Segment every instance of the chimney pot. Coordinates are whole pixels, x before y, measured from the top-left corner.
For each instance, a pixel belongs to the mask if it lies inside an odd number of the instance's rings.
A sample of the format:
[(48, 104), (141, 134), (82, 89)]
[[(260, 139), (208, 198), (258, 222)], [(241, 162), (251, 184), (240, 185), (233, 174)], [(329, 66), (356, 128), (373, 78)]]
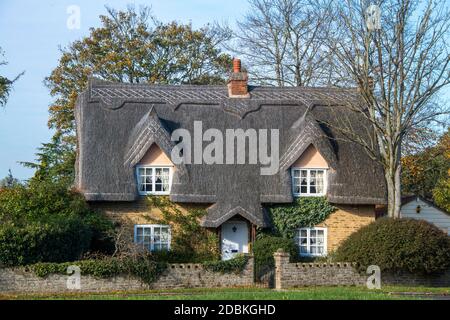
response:
[(236, 58), (234, 58), (233, 61), (233, 71), (234, 73), (238, 73), (241, 72), (241, 60)]

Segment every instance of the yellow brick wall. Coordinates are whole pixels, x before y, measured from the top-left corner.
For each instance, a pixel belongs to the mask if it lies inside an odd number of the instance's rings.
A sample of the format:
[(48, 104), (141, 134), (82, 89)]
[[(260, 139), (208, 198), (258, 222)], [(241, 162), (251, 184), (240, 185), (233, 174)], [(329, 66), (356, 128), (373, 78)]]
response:
[[(363, 226), (368, 224), (375, 220), (375, 210), (374, 206), (362, 206), (338, 205), (338, 210), (333, 213), (323, 222), (317, 225), (317, 227), (327, 227), (327, 248), (329, 253), (335, 250), (343, 240)], [(126, 235), (132, 243), (134, 234), (134, 224), (150, 224), (153, 222), (148, 218), (159, 218), (161, 213), (158, 209), (148, 207), (144, 199), (133, 202), (113, 202), (91, 203), (92, 208), (106, 215), (113, 221), (119, 222), (124, 228)], [(201, 204), (177, 204), (178, 208), (183, 211), (196, 208), (199, 209), (206, 209), (209, 205)]]
[[(91, 202), (90, 207), (102, 214), (104, 214), (114, 222), (119, 223), (124, 229), (126, 234), (125, 235), (131, 242), (134, 241), (134, 224), (150, 224), (154, 223), (150, 218), (157, 219), (161, 217), (161, 213), (159, 209), (155, 208), (150, 208), (147, 204), (145, 198), (141, 198), (140, 200), (133, 202)], [(186, 212), (186, 210), (197, 208), (198, 209), (206, 209), (207, 205), (181, 204), (177, 204), (177, 206), (182, 212)]]
[(375, 206), (362, 206), (340, 205), (335, 207), (339, 209), (334, 212), (323, 222), (317, 225), (317, 227), (327, 227), (327, 244), (328, 254), (337, 249), (341, 242), (357, 230), (375, 220)]

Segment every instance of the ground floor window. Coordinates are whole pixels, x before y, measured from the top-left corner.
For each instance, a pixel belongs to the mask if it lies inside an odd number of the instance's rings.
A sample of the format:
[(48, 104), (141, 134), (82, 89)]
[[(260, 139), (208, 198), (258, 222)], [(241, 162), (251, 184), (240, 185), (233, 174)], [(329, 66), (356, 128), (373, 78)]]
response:
[(301, 256), (322, 256), (327, 254), (327, 228), (313, 227), (315, 228), (302, 228), (298, 230), (298, 241)]
[(170, 231), (170, 226), (166, 225), (156, 225), (149, 224), (145, 225), (135, 225), (134, 230), (134, 242), (139, 245), (151, 251), (166, 251), (170, 249), (170, 242), (171, 238)]

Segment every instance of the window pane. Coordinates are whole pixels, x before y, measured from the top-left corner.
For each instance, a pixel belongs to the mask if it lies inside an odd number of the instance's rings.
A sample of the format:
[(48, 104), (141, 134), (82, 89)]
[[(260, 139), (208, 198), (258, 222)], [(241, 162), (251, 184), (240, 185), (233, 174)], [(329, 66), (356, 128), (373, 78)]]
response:
[(300, 229), (300, 236), (305, 237), (307, 236), (307, 230), (306, 229), (302, 229), (301, 231)]
[(300, 253), (309, 253), (307, 251), (307, 247), (305, 246), (300, 246)]
[(315, 237), (316, 235), (316, 230), (310, 230), (310, 235), (311, 237)]
[(136, 233), (138, 236), (142, 236), (143, 232), (143, 228), (141, 227), (137, 227), (136, 229)]
[(301, 188), (301, 192), (299, 193), (303, 193), (306, 194), (307, 192), (307, 187), (306, 186), (302, 186)]
[(311, 246), (310, 249), (310, 253), (312, 254), (316, 254), (317, 252), (317, 248), (315, 246)]
[(324, 171), (322, 170), (320, 171), (318, 171), (317, 179), (316, 181), (317, 189), (317, 193), (324, 193)]
[(314, 170), (312, 170), (311, 169), (310, 174), (311, 179), (315, 179), (316, 175), (316, 171)]
[(168, 191), (169, 189), (169, 177), (167, 176), (168, 177), (163, 177), (163, 189), (164, 191)]
[(315, 187), (317, 195), (318, 194), (322, 194), (324, 193), (323, 186), (317, 186), (318, 187)]
[(298, 170), (293, 170), (293, 177), (296, 178), (300, 177), (300, 171)]
[(318, 170), (317, 173), (317, 180), (323, 180), (324, 176), (324, 171), (322, 170)]
[(158, 192), (162, 191), (162, 184), (157, 184), (159, 183), (155, 184), (155, 191)]
[(317, 192), (317, 190), (315, 186), (311, 185), (310, 188), (310, 193), (312, 194), (316, 194)]
[(144, 244), (148, 246), (151, 244), (151, 237), (149, 236), (144, 236), (142, 242)]
[(153, 239), (155, 244), (160, 242), (161, 240), (161, 228), (159, 227), (155, 227), (154, 230), (154, 235)]
[(161, 241), (164, 242), (168, 242), (169, 238), (169, 228), (167, 227), (162, 227), (161, 230)]

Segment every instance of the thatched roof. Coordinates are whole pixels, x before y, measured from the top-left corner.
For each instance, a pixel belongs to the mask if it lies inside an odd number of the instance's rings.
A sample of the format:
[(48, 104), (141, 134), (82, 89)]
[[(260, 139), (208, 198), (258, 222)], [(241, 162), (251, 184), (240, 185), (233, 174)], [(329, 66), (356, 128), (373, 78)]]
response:
[[(341, 140), (339, 131), (323, 124), (335, 121), (336, 113), (328, 112), (344, 103), (360, 103), (357, 91), (349, 89), (249, 87), (250, 99), (228, 98), (227, 86), (161, 86), (142, 84), (119, 84), (93, 80), (79, 98), (76, 109), (76, 117), (78, 132), (78, 150), (76, 170), (76, 186), (85, 196), (88, 201), (132, 201), (138, 198), (134, 166), (154, 142), (169, 156), (171, 147), (170, 134), (175, 128), (184, 128), (192, 132), (194, 121), (203, 121), (203, 131), (209, 128), (226, 129), (280, 129), (280, 172), (271, 176), (261, 176), (259, 165), (205, 165), (194, 164), (177, 167), (173, 181), (170, 199), (177, 202), (206, 203), (212, 204), (202, 225), (209, 227), (216, 227), (235, 214), (240, 214), (259, 226), (268, 225), (262, 206), (266, 203), (284, 203), (293, 201), (289, 168), (310, 144), (314, 145), (330, 166), (327, 198), (334, 203), (357, 204), (377, 204), (385, 202), (385, 189), (382, 171), (379, 165), (370, 159), (359, 145)], [(360, 124), (354, 128), (361, 128), (361, 136), (367, 132)]]

